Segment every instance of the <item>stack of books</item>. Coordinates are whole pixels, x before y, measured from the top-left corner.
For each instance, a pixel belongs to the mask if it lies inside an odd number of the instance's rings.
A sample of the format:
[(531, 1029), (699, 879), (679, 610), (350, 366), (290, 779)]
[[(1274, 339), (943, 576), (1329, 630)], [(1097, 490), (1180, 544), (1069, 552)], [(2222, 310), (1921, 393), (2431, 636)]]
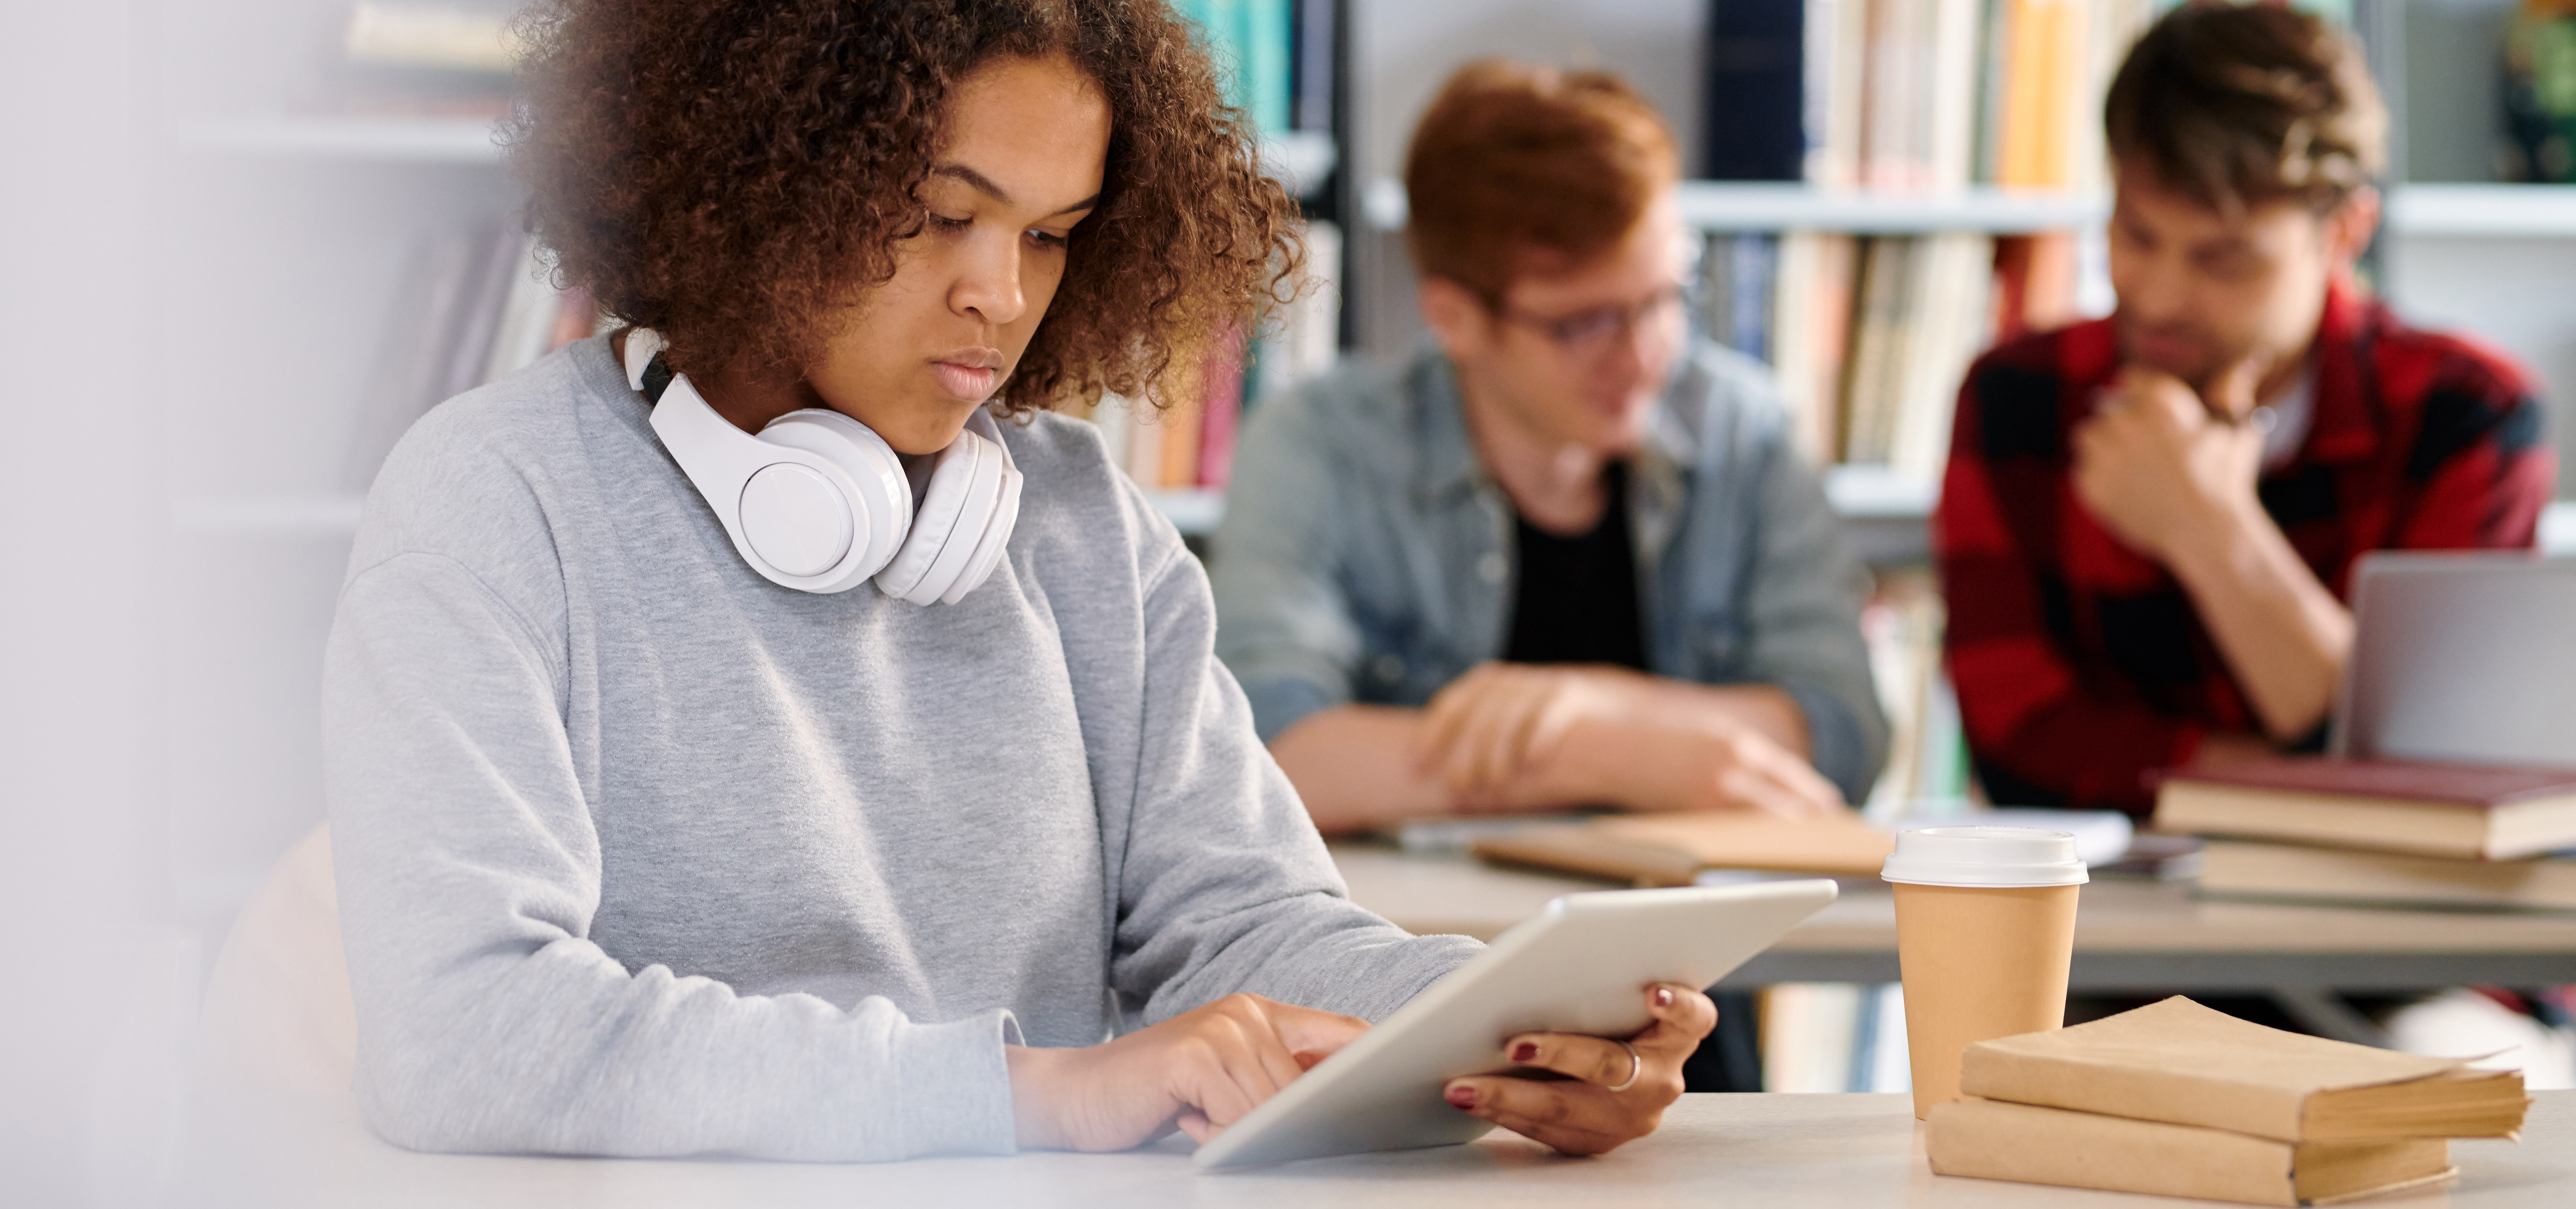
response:
[(2178, 997), (2076, 1027), (1976, 1043), (1962, 1055), (1962, 1100), (1932, 1109), (1926, 1147), (1935, 1174), (2284, 1206), (2324, 1202), (2434, 1183), (2452, 1177), (2447, 1138), (2515, 1138), (2529, 1104), (2519, 1073), (2475, 1070), (2456, 1060), (2403, 1054), (2265, 1028)]
[(2186, 770), (2169, 775), (2158, 792), (2156, 829), (2205, 835), (2200, 890), (2222, 895), (2364, 904), (2576, 912), (2576, 857), (2562, 851), (2576, 846), (2576, 771), (2321, 758), (2280, 758), (2221, 768)]

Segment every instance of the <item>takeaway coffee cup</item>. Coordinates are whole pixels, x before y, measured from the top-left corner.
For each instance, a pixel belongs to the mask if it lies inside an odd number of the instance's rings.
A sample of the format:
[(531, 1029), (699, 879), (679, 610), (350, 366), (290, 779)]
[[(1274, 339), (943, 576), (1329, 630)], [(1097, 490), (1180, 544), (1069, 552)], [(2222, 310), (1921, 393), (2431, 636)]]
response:
[(1958, 1098), (1962, 1050), (1980, 1040), (2058, 1028), (2062, 1025), (2078, 893), (2088, 875), (2069, 834), (2024, 828), (1957, 825), (1900, 832), (1881, 876), (1893, 885), (1915, 1115), (1923, 1119), (1934, 1105)]

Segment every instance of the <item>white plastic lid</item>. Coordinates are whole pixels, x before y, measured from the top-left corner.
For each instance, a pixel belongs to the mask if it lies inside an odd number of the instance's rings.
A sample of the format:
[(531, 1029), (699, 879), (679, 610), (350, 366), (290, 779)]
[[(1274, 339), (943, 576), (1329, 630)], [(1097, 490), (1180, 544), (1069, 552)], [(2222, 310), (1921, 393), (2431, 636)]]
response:
[(2084, 884), (2090, 880), (2086, 865), (2076, 856), (2075, 840), (2069, 833), (2028, 828), (1989, 826), (1951, 826), (1898, 832), (1895, 849), (1883, 865), (1882, 880), (1895, 883), (1972, 887), (2037, 887)]

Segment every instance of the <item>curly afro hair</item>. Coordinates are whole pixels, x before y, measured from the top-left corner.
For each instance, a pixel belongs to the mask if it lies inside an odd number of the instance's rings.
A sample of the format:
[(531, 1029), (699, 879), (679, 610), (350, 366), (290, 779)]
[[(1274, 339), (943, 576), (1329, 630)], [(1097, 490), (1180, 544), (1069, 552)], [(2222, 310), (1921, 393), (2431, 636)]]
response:
[(665, 334), (676, 371), (729, 370), (791, 380), (816, 360), (837, 310), (892, 277), (895, 242), (919, 231), (925, 215), (916, 193), (935, 162), (945, 99), (966, 75), (995, 56), (1066, 56), (1103, 89), (1113, 122), (1100, 204), (1071, 236), (1066, 273), (1047, 315), (997, 399), (1013, 413), (1098, 398), (1105, 390), (1164, 406), (1194, 397), (1202, 365), (1263, 298), (1286, 299), (1300, 283), (1303, 257), (1293, 200), (1260, 170), (1250, 121), (1225, 103), (1213, 65), (1165, 3), (1149, 0), (543, 0), (521, 22), (523, 103), (504, 131), (513, 164), (531, 184), (530, 226), (555, 254), (560, 279), (587, 288), (609, 316)]

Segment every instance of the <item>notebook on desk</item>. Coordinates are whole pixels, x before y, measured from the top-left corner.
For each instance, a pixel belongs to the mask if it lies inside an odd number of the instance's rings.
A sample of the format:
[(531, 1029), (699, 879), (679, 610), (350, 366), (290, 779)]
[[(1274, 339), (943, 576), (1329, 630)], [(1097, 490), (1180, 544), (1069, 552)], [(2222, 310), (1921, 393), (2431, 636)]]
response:
[(1952, 815), (1900, 817), (1882, 829), (1848, 813), (1795, 821), (1756, 811), (1710, 811), (1603, 816), (1495, 831), (1476, 838), (1471, 850), (1488, 860), (1582, 874), (1642, 886), (1719, 884), (1707, 871), (1718, 870), (1876, 879), (1893, 844), (1893, 831), (1941, 825), (1999, 825), (2065, 832), (2075, 837), (2078, 857), (2093, 866), (2107, 866), (2131, 854), (2133, 835), (2128, 818), (2116, 812), (2001, 808)]
[(1702, 869), (1723, 868), (1875, 878), (1893, 846), (1893, 836), (1847, 814), (1799, 821), (1753, 811), (1710, 811), (1666, 814), (1607, 816), (1579, 823), (1526, 828), (1479, 840), (1472, 850), (1485, 859), (1587, 875), (1644, 886), (1693, 885)]

